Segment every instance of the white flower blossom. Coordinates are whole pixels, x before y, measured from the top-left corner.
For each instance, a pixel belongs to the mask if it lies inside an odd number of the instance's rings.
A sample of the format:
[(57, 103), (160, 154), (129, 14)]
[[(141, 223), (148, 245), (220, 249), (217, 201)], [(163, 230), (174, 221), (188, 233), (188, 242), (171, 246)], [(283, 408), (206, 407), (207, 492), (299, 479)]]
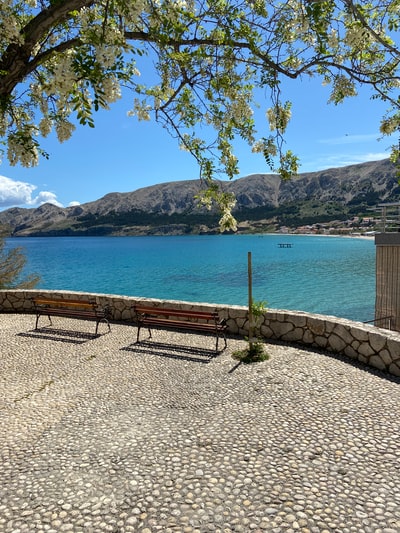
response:
[(0, 136), (5, 136), (8, 128), (9, 124), (6, 114), (3, 112), (4, 113), (0, 113)]
[(253, 111), (246, 101), (243, 99), (238, 98), (237, 100), (233, 101), (230, 107), (230, 115), (234, 118), (237, 123), (239, 123), (245, 120), (254, 115)]
[(341, 102), (344, 98), (353, 96), (357, 95), (357, 91), (353, 81), (345, 76), (339, 75), (334, 79), (333, 84), (333, 90), (331, 95), (329, 99), (329, 102), (337, 103)]
[(380, 126), (380, 132), (385, 135), (390, 135), (394, 133), (400, 129), (400, 116), (395, 115), (387, 118), (383, 119)]
[(69, 139), (76, 128), (75, 127), (72, 123), (66, 120), (62, 120), (58, 122), (57, 122), (55, 127), (58, 140), (61, 143)]
[(269, 124), (271, 131), (277, 130), (281, 132), (284, 132), (289, 122), (291, 117), (291, 113), (290, 106), (284, 105), (286, 106), (276, 106), (267, 110), (266, 114)]
[(220, 230), (221, 232), (226, 231), (237, 231), (237, 222), (233, 215), (232, 215), (231, 211), (225, 210), (222, 214), (221, 219), (220, 217), (219, 224)]
[(360, 25), (353, 24), (352, 26), (348, 27), (344, 40), (345, 43), (349, 46), (356, 49), (365, 48), (370, 41), (370, 35), (365, 28)]
[(127, 113), (129, 117), (131, 117), (135, 116), (141, 121), (150, 121), (151, 119), (150, 112), (152, 107), (147, 104), (142, 102), (138, 99), (135, 99), (133, 108)]
[(40, 133), (43, 137), (47, 137), (50, 132), (52, 131), (53, 123), (51, 119), (47, 116), (46, 116), (40, 121), (39, 125), (39, 129)]
[(22, 142), (20, 137), (16, 135), (10, 135), (8, 139), (7, 151), (7, 155), (10, 165), (13, 166), (17, 165), (19, 162), (23, 166), (27, 168), (37, 166), (39, 158), (38, 148), (34, 142), (30, 142), (26, 139)]
[(122, 94), (121, 93), (121, 88), (118, 80), (114, 76), (110, 76), (102, 79), (102, 88), (104, 92), (104, 98), (108, 103), (112, 103), (116, 101), (121, 98)]
[(264, 149), (264, 143), (262, 140), (258, 140), (252, 145), (251, 149), (253, 153), (263, 153)]
[(95, 53), (96, 59), (100, 65), (106, 69), (111, 68), (115, 64), (116, 58), (120, 52), (119, 48), (112, 46), (106, 46), (103, 44), (95, 47)]
[(6, 13), (2, 12), (2, 19), (0, 25), (1, 40), (5, 42), (9, 41), (10, 43), (24, 44), (23, 36), (20, 31), (21, 28), (16, 17), (11, 14)]

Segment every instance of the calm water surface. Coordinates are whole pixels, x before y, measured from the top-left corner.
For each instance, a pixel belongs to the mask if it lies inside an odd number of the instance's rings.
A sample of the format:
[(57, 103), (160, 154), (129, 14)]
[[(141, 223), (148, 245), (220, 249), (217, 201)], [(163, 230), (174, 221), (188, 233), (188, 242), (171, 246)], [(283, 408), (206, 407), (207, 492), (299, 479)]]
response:
[[(375, 298), (375, 246), (373, 240), (355, 238), (279, 235), (244, 235), (220, 236), (141, 237), (91, 237), (24, 238), (8, 239), (7, 245), (23, 247), (28, 260), (26, 272), (37, 272), (41, 277), (40, 289), (57, 289), (228, 304), (247, 305), (247, 253), (252, 251), (253, 275), (253, 296), (255, 300), (265, 300), (271, 308), (292, 309), (328, 314), (359, 320), (373, 319)], [(291, 248), (280, 248), (279, 243), (291, 243)]]

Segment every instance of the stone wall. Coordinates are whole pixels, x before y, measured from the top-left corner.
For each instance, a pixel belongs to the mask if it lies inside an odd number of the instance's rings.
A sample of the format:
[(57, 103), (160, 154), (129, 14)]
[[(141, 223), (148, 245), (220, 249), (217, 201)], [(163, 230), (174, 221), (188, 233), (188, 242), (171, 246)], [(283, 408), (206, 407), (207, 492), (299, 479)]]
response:
[[(257, 328), (264, 339), (278, 340), (318, 348), (345, 355), (364, 364), (386, 371), (400, 377), (400, 333), (379, 328), (361, 323), (335, 317), (294, 311), (268, 309), (261, 318)], [(218, 310), (221, 317), (227, 320), (229, 333), (246, 337), (248, 333), (248, 316), (246, 307), (176, 301), (171, 301), (111, 295), (64, 291), (14, 290), (2, 290), (0, 294), (0, 312), (33, 312), (32, 297), (39, 295), (44, 295), (68, 299), (78, 299), (94, 301), (101, 306), (110, 305), (113, 321), (131, 322), (135, 319), (132, 307), (135, 303), (145, 303), (162, 307), (176, 307), (184, 309), (211, 310)]]

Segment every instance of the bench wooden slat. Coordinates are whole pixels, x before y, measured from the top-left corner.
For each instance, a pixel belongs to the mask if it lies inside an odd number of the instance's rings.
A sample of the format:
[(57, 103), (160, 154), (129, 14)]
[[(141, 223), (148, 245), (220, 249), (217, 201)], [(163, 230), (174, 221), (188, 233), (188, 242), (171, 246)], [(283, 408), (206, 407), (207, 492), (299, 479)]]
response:
[(33, 298), (36, 305), (50, 306), (52, 307), (56, 306), (57, 307), (78, 307), (92, 309), (96, 308), (97, 304), (89, 302), (83, 302), (76, 300), (59, 300), (43, 299), (39, 299)]
[(96, 321), (96, 327), (95, 334), (97, 335), (99, 323), (103, 321), (108, 325), (108, 330), (110, 331), (110, 325), (108, 320), (109, 314), (108, 308), (102, 308), (95, 302), (61, 299), (45, 297), (34, 297), (32, 300), (36, 315), (36, 320), (35, 329), (37, 329), (40, 316), (47, 315), (52, 326), (51, 316), (63, 316), (71, 318), (76, 318)]
[(216, 336), (216, 351), (218, 352), (219, 335), (222, 333), (226, 348), (227, 344), (226, 339), (226, 331), (227, 327), (225, 321), (220, 319), (217, 311), (210, 311), (212, 312), (178, 309), (153, 307), (149, 306), (135, 305), (134, 308), (138, 328), (137, 333), (137, 342), (139, 342), (141, 327), (147, 327), (151, 339), (152, 336), (150, 326), (177, 329), (187, 329), (204, 332), (213, 332)]
[(220, 319), (217, 312), (208, 312), (192, 310), (186, 310), (166, 308), (150, 307), (135, 306), (136, 312), (145, 314), (158, 316), (160, 315), (181, 317), (190, 318), (198, 318), (206, 320)]
[(208, 331), (215, 331), (217, 328), (220, 332), (224, 329), (223, 325), (217, 324), (218, 325), (207, 323), (198, 323), (187, 321), (167, 320), (169, 319), (155, 318), (150, 317), (145, 319), (146, 325), (154, 325), (179, 328), (192, 329)]
[(57, 308), (49, 308), (45, 307), (47, 308), (43, 308), (40, 314), (47, 315), (49, 310), (51, 315), (65, 316), (72, 317), (80, 317), (95, 318), (102, 317), (105, 315), (102, 313), (95, 313), (95, 315), (92, 311), (86, 310), (69, 309)]

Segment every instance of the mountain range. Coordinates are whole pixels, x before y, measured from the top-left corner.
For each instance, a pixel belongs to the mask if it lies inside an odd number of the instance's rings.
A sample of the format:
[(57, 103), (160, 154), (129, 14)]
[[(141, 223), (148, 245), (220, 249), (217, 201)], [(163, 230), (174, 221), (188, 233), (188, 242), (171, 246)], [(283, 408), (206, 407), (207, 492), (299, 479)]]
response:
[[(388, 159), (302, 174), (283, 182), (276, 174), (255, 174), (228, 182), (222, 181), (218, 182), (223, 191), (234, 193), (237, 203), (233, 211), (240, 232), (263, 231), (273, 231), (283, 225), (291, 227), (335, 220), (344, 220), (356, 216), (370, 216), (369, 208), (383, 202), (400, 202), (398, 168)], [(159, 184), (124, 193), (113, 192), (95, 201), (72, 207), (61, 208), (51, 204), (44, 204), (37, 208), (13, 208), (0, 212), (0, 223), (11, 236), (76, 236), (99, 235), (149, 235), (214, 233), (218, 231), (219, 212), (215, 210), (208, 211), (194, 198), (204, 186), (199, 180), (187, 180)]]

